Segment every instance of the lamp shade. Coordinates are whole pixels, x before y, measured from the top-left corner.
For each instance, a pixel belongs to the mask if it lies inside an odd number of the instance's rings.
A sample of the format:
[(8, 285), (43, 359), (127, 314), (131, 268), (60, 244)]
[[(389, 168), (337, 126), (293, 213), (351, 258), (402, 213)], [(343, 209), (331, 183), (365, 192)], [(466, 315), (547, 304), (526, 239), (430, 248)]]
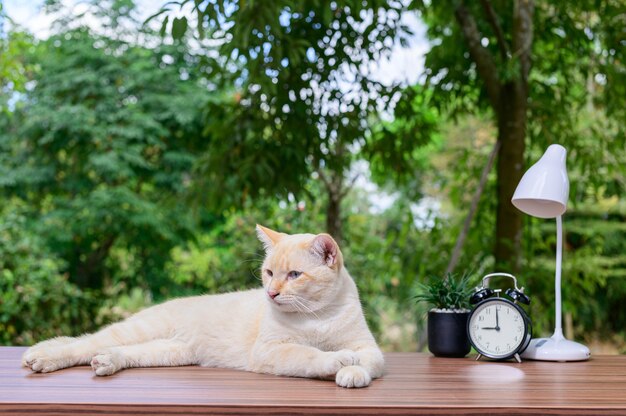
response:
[(554, 218), (563, 214), (566, 210), (569, 193), (569, 184), (566, 167), (566, 149), (562, 146), (555, 144), (549, 146), (543, 156), (524, 174), (513, 195), (512, 204), (521, 211), (529, 215), (541, 218)]

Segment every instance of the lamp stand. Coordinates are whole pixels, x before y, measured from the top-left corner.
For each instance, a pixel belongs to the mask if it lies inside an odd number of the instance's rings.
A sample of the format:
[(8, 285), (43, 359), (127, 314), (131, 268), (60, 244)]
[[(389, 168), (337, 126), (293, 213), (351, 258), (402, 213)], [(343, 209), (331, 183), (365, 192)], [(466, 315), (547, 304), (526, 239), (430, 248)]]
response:
[(580, 361), (590, 359), (590, 352), (589, 348), (582, 344), (568, 340), (564, 337), (562, 329), (562, 314), (561, 281), (562, 247), (562, 219), (560, 215), (556, 217), (557, 231), (556, 265), (555, 280), (555, 301), (556, 305), (555, 328), (554, 334), (549, 338), (540, 338), (532, 339), (529, 345), (522, 355), (524, 359), (551, 361)]

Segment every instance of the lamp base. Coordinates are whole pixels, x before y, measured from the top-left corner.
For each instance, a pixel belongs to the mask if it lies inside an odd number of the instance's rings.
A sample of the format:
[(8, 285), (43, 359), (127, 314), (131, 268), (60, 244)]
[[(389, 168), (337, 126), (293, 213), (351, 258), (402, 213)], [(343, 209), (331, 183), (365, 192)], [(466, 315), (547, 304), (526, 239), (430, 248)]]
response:
[(582, 344), (573, 341), (569, 341), (559, 334), (555, 334), (550, 338), (542, 338), (532, 339), (529, 345), (522, 355), (522, 358), (531, 360), (554, 361), (564, 362), (569, 361), (581, 361), (590, 359), (590, 352), (589, 348)]

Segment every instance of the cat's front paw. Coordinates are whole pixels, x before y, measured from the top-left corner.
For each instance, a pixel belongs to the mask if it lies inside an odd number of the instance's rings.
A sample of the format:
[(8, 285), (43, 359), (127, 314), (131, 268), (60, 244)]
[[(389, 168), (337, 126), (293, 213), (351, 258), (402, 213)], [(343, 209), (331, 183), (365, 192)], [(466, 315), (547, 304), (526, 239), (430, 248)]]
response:
[(349, 366), (358, 365), (359, 361), (358, 355), (352, 350), (345, 349), (339, 351), (333, 352), (329, 352), (327, 358), (325, 359), (323, 373), (330, 376), (334, 376), (340, 370), (345, 367)]
[(92, 368), (95, 372), (97, 376), (106, 376), (114, 374), (122, 368), (121, 362), (121, 358), (118, 354), (108, 353), (103, 353), (95, 356), (91, 360), (90, 364)]
[(31, 369), (32, 371), (45, 373), (55, 371), (69, 366), (68, 360), (64, 358), (63, 354), (55, 348), (30, 347), (22, 356), (22, 365)]
[(365, 387), (369, 385), (371, 381), (371, 377), (369, 373), (363, 367), (356, 365), (348, 366), (342, 368), (337, 372), (335, 381), (337, 385), (347, 388), (358, 388)]
[(57, 337), (51, 339), (40, 342), (30, 347), (26, 351), (22, 356), (22, 366), (30, 368), (32, 363), (37, 352), (41, 352), (52, 348), (69, 344), (76, 340), (75, 338), (67, 337)]

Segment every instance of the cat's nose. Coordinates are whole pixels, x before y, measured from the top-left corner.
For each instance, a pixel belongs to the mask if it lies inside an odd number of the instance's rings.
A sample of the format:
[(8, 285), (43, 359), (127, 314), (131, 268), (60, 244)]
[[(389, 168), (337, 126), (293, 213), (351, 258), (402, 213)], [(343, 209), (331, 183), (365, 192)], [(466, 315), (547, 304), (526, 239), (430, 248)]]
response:
[(278, 291), (272, 290), (268, 290), (267, 293), (270, 298), (273, 299), (279, 295), (280, 293)]

